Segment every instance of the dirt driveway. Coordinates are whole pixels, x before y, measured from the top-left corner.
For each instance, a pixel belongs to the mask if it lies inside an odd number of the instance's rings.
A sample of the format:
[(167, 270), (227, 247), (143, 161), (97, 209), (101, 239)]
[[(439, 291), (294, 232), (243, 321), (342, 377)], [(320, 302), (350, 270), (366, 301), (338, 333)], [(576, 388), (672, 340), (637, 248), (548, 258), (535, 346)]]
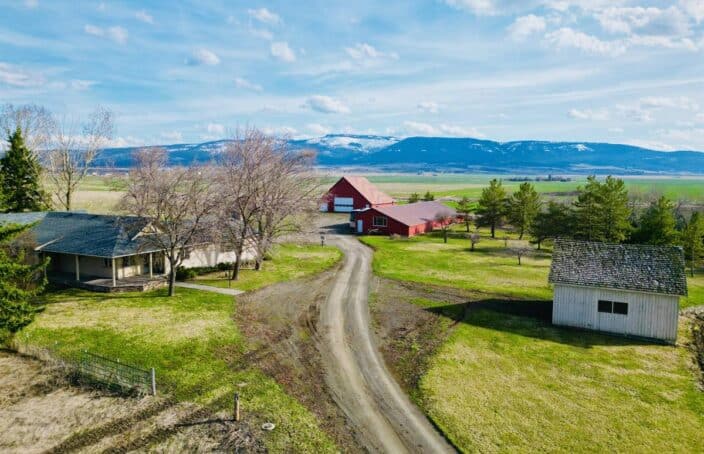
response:
[(370, 286), (372, 251), (352, 236), (340, 235), (330, 235), (328, 241), (342, 250), (345, 255), (343, 264), (335, 276), (332, 288), (327, 299), (320, 310), (319, 331), (322, 341), (320, 348), (323, 355), (326, 382), (334, 399), (351, 422), (361, 443), (371, 452), (429, 452), (438, 453), (454, 451), (403, 391), (388, 370), (373, 338), (369, 315), (368, 300)]

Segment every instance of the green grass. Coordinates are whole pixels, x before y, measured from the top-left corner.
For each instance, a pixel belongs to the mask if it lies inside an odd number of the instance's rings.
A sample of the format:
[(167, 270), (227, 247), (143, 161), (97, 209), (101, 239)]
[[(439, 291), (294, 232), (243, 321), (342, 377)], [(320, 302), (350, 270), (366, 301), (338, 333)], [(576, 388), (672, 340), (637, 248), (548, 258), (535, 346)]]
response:
[[(368, 236), (360, 238), (364, 243), (375, 249), (373, 264), (374, 271), (384, 277), (400, 280), (454, 287), (495, 295), (499, 294), (508, 297), (532, 299), (551, 299), (551, 292), (547, 280), (550, 264), (549, 255), (544, 252), (534, 251), (533, 257), (523, 257), (521, 266), (518, 265), (517, 259), (505, 248), (503, 240), (492, 240), (484, 235), (474, 251), (470, 252), (470, 242), (466, 239), (449, 238), (447, 245), (439, 236), (419, 236), (408, 239), (394, 239), (378, 236)], [(505, 235), (501, 232), (497, 237)]]
[(427, 412), (440, 429), (465, 452), (701, 452), (704, 429), (704, 394), (697, 388), (694, 375), (690, 369), (690, 353), (685, 349), (637, 342), (599, 334), (558, 328), (540, 320), (484, 310), (470, 313), (433, 358), (428, 372), (421, 380), (420, 387)]
[[(270, 260), (265, 261), (261, 271), (247, 269), (241, 270), (239, 280), (231, 282), (231, 288), (247, 291), (254, 290), (278, 282), (301, 278), (310, 275), (315, 274), (333, 266), (342, 256), (341, 252), (335, 247), (310, 244), (283, 244), (276, 247)], [(227, 278), (227, 272), (217, 272), (197, 277), (192, 282), (205, 285), (227, 288), (230, 283)]]
[(159, 391), (168, 393), (180, 400), (193, 401), (218, 410), (231, 408), (233, 392), (241, 393), (243, 413), (256, 427), (267, 420), (276, 423), (278, 428), (264, 437), (267, 447), (273, 452), (290, 451), (298, 452), (335, 451), (335, 445), (319, 427), (315, 416), (282, 389), (275, 381), (257, 370), (249, 368), (243, 357), (248, 347), (232, 318), (236, 305), (231, 297), (207, 292), (178, 288), (176, 297), (168, 298), (164, 289), (149, 293), (99, 294), (76, 290), (66, 290), (50, 295), (46, 310), (29, 326), (17, 335), (16, 341), (20, 347), (48, 348), (60, 356), (70, 357), (85, 349), (91, 352), (145, 368), (155, 367)]
[(688, 296), (681, 299), (680, 302), (680, 308), (685, 308), (695, 306), (704, 305), (704, 272), (698, 272), (693, 278), (687, 273), (688, 289)]

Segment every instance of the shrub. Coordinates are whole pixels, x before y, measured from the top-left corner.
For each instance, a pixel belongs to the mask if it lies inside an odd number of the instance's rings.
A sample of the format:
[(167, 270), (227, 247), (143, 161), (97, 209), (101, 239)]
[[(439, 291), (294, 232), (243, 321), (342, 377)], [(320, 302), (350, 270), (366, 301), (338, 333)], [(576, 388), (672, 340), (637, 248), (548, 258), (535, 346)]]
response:
[(190, 268), (186, 268), (179, 266), (176, 270), (176, 279), (179, 281), (183, 281), (195, 278), (198, 274), (197, 269)]

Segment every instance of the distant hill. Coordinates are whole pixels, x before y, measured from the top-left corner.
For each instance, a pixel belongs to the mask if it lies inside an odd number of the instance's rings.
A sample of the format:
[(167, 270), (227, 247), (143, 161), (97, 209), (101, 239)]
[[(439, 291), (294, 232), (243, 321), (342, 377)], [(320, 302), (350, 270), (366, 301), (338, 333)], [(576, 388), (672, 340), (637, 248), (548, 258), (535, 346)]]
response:
[[(548, 172), (637, 174), (646, 173), (684, 173), (704, 174), (704, 152), (690, 151), (662, 152), (628, 145), (582, 142), (517, 141), (504, 143), (468, 138), (414, 137), (399, 139), (388, 136), (332, 134), (317, 138), (289, 141), (294, 149), (312, 149), (316, 151), (319, 165), (329, 167), (356, 167), (392, 171), (440, 171), (463, 172), (523, 173), (544, 173)], [(211, 161), (226, 145), (225, 140), (194, 144), (165, 145), (171, 164)], [(133, 148), (106, 149), (99, 164), (119, 167), (130, 167)]]

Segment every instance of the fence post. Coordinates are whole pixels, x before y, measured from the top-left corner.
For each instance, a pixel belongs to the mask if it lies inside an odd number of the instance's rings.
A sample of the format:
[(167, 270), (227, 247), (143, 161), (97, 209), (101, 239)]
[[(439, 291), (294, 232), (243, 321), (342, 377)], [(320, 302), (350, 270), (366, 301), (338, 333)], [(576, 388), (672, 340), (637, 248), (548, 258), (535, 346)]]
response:
[(241, 421), (240, 420), (240, 402), (239, 393), (235, 393), (234, 398), (234, 420), (237, 422)]
[(153, 396), (156, 396), (156, 384), (155, 369), (153, 368), (151, 368), (151, 392)]

